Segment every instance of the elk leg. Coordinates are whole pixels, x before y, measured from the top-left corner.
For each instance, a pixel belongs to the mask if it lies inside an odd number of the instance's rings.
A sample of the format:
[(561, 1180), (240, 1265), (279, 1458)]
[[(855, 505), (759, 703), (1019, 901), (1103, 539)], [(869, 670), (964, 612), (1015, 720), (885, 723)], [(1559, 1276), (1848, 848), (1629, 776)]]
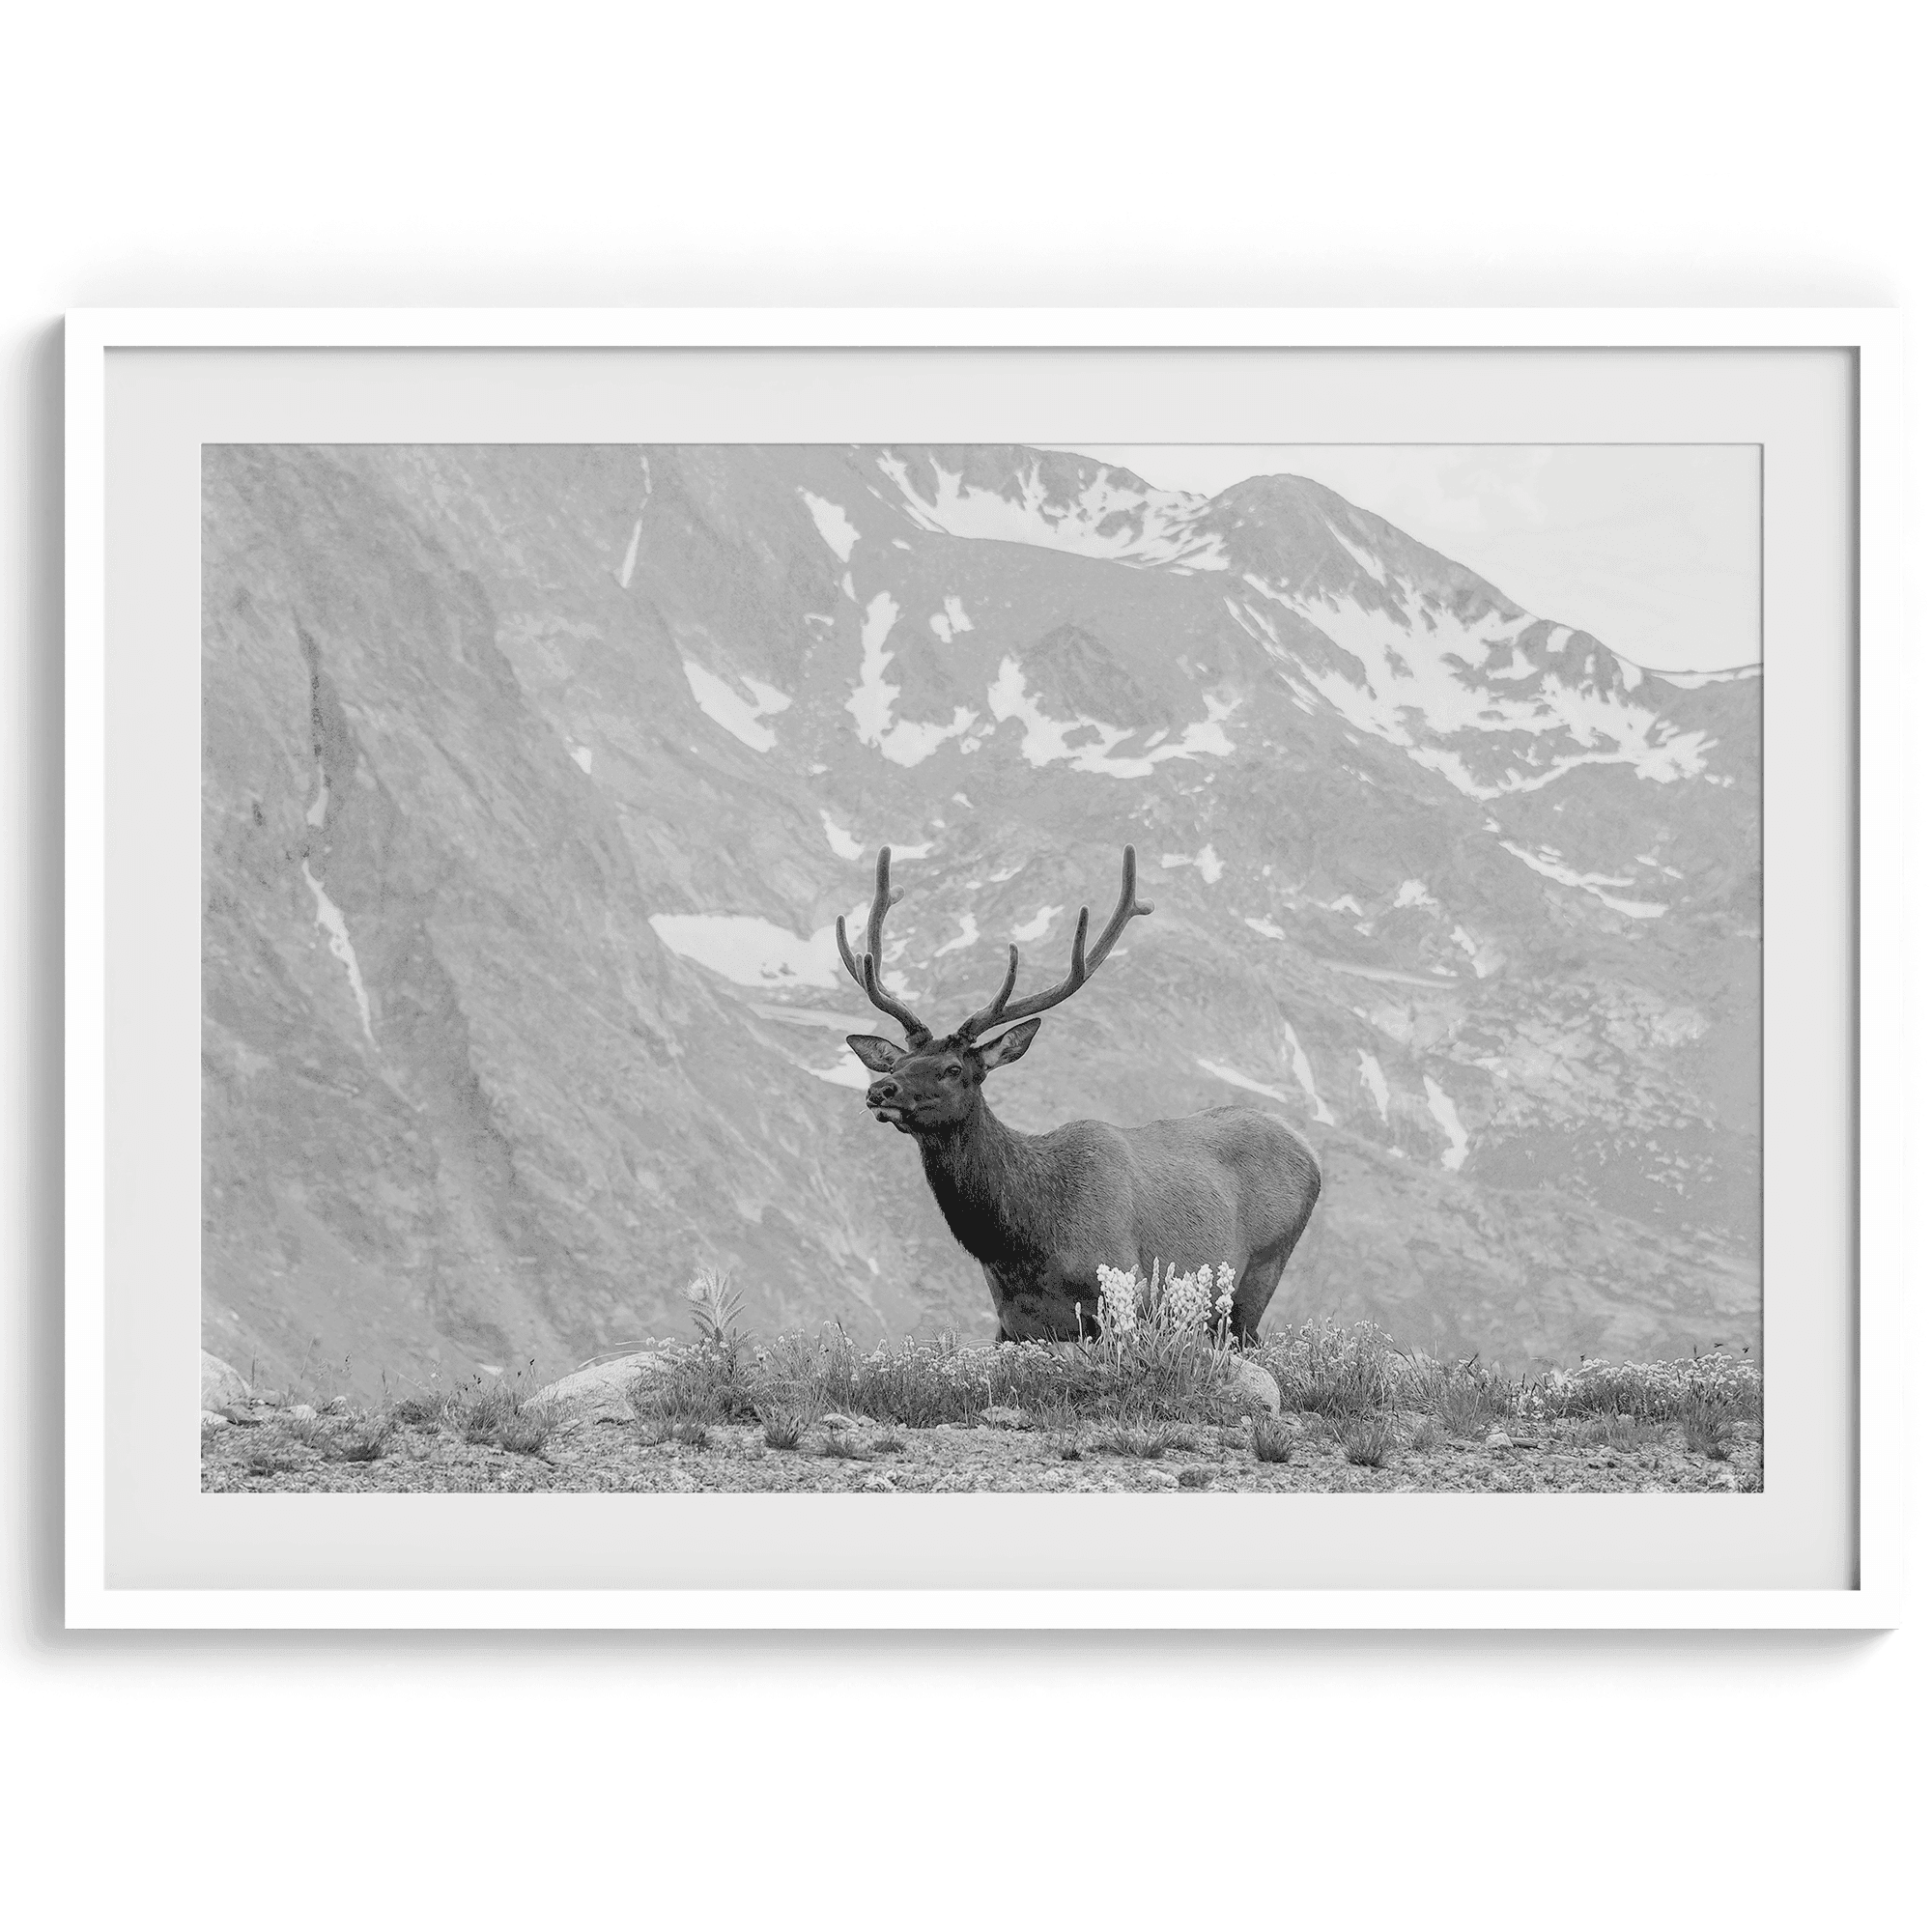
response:
[(982, 1273), (989, 1291), (996, 1321), (995, 1346), (1015, 1342), (1018, 1338), (1008, 1329), (1004, 1317), (1006, 1298), (1000, 1283), (992, 1268), (982, 1263)]
[(1236, 1340), (1242, 1345), (1250, 1345), (1257, 1339), (1260, 1321), (1275, 1292), (1295, 1241), (1293, 1236), (1252, 1255), (1236, 1290), (1232, 1324)]

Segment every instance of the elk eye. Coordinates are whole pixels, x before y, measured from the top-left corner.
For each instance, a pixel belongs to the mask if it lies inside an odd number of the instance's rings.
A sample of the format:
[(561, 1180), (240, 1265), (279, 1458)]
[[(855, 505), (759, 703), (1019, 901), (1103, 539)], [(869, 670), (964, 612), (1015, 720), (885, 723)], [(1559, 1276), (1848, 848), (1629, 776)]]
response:
[(942, 1076), (948, 1078), (957, 1078), (961, 1069), (957, 1065), (948, 1065), (942, 1068)]

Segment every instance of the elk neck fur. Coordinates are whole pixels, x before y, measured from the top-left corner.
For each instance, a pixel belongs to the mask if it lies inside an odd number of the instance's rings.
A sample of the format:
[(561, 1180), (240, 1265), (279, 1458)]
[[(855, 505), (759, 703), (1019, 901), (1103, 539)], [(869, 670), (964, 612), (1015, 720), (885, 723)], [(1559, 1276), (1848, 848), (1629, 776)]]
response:
[(1059, 1167), (1042, 1137), (1022, 1134), (1000, 1122), (978, 1094), (969, 1114), (957, 1123), (917, 1136), (927, 1181), (952, 1235), (976, 1260), (994, 1266), (1037, 1261), (1052, 1252)]

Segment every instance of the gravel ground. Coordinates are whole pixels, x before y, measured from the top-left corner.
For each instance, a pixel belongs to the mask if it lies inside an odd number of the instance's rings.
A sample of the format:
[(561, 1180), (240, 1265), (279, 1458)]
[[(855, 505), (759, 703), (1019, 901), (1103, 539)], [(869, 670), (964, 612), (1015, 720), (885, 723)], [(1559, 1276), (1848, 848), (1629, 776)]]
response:
[[(371, 1417), (271, 1418), (203, 1429), (203, 1488), (206, 1492), (871, 1492), (1216, 1491), (1249, 1492), (1700, 1492), (1761, 1488), (1761, 1428), (1741, 1424), (1726, 1463), (1690, 1454), (1676, 1424), (1660, 1425), (1641, 1446), (1622, 1452), (1585, 1443), (1583, 1423), (1563, 1421), (1520, 1431), (1512, 1447), (1450, 1440), (1428, 1447), (1398, 1447), (1381, 1469), (1350, 1463), (1328, 1425), (1316, 1415), (1288, 1419), (1295, 1436), (1287, 1463), (1258, 1463), (1247, 1428), (1190, 1427), (1155, 1460), (1107, 1452), (1099, 1425), (1083, 1424), (1075, 1435), (994, 1425), (895, 1431), (872, 1424), (812, 1428), (790, 1452), (767, 1448), (756, 1426), (713, 1426), (705, 1445), (646, 1442), (636, 1425), (609, 1422), (567, 1423), (534, 1455), (467, 1442), (447, 1427), (397, 1426), (376, 1461), (345, 1460), (342, 1450), (370, 1428)], [(848, 1457), (827, 1453), (836, 1440), (857, 1451)]]

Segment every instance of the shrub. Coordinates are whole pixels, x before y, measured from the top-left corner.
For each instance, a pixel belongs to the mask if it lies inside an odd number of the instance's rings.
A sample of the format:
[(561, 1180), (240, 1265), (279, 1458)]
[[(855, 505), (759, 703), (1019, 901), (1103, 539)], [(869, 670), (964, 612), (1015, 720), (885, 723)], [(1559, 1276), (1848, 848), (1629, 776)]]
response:
[(740, 1356), (702, 1345), (668, 1349), (655, 1367), (645, 1370), (628, 1384), (626, 1392), (648, 1441), (661, 1442), (674, 1437), (681, 1424), (708, 1426), (758, 1416), (757, 1393)]
[[(1100, 1332), (1082, 1343), (1033, 1341), (991, 1348), (961, 1348), (951, 1335), (883, 1343), (864, 1351), (836, 1323), (815, 1336), (782, 1335), (735, 1370), (744, 1402), (761, 1415), (775, 1403), (815, 1413), (838, 1410), (911, 1429), (975, 1423), (988, 1406), (1019, 1409), (1047, 1429), (1071, 1430), (1081, 1417), (1149, 1418), (1175, 1422), (1230, 1419), (1239, 1409), (1228, 1384), (1226, 1321), (1217, 1336), (1193, 1321), (1197, 1303), (1211, 1310), (1201, 1269), (1167, 1300), (1137, 1276), (1128, 1277), (1144, 1299), (1128, 1331), (1096, 1317)], [(701, 1348), (681, 1353), (631, 1393), (638, 1407), (689, 1401), (693, 1382), (719, 1390), (722, 1355)]]
[(1397, 1406), (1409, 1398), (1419, 1407), (1429, 1378), (1424, 1367), (1398, 1350), (1391, 1339), (1371, 1321), (1348, 1327), (1324, 1320), (1263, 1338), (1260, 1356), (1280, 1386), (1285, 1406), (1335, 1419)]
[(1660, 1363), (1621, 1363), (1585, 1359), (1574, 1370), (1554, 1369), (1538, 1379), (1534, 1387), (1547, 1412), (1563, 1416), (1625, 1412), (1640, 1422), (1683, 1419), (1693, 1404), (1717, 1405), (1734, 1418), (1760, 1419), (1763, 1412), (1763, 1377), (1759, 1368), (1744, 1356), (1717, 1349), (1709, 1353)]

